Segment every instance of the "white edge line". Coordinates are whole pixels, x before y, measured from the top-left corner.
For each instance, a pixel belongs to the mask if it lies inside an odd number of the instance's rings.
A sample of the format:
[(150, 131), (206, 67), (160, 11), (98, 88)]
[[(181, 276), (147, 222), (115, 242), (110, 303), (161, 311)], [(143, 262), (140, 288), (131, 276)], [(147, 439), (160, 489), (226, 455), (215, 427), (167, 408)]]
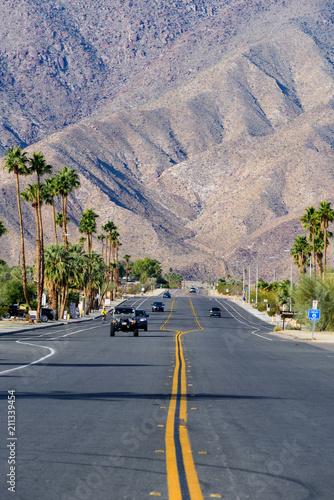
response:
[[(248, 319), (242, 317), (241, 314), (237, 311), (231, 306), (231, 309), (237, 313), (241, 318), (245, 320), (245, 321), (243, 321), (235, 317), (231, 311), (232, 310), (228, 310), (224, 304), (223, 304), (216, 298), (215, 300), (230, 314), (231, 314), (234, 319), (239, 322), (249, 327), (250, 326), (251, 328), (253, 322), (249, 321), (248, 323), (244, 322), (249, 320), (246, 320)], [(273, 341), (273, 339), (266, 337), (263, 336), (256, 333), (255, 332), (261, 330), (258, 328), (251, 332), (252, 335), (255, 335), (259, 337), (269, 341)]]

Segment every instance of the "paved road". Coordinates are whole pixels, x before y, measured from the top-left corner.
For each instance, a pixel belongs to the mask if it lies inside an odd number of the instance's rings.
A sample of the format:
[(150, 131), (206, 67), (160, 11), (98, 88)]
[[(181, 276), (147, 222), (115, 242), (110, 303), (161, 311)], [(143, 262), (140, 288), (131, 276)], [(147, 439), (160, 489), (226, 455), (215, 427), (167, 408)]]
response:
[[(157, 497), (174, 500), (218, 498), (231, 499), (333, 499), (334, 481), (332, 470), (334, 455), (333, 352), (272, 335), (268, 324), (264, 324), (231, 302), (220, 299), (210, 299), (204, 295), (176, 292), (172, 300), (165, 299), (165, 313), (150, 313), (151, 299), (131, 299), (128, 303), (146, 309), (150, 315), (148, 332), (141, 332), (138, 338), (122, 333), (109, 337), (109, 326), (96, 321), (40, 330), (1, 337), (0, 375), (1, 403), (0, 424), (1, 466), (0, 499), (13, 498), (13, 493), (7, 492), (10, 468), (8, 457), (15, 458), (15, 498), (25, 500), (104, 500), (143, 499)], [(8, 393), (15, 389), (15, 436), (9, 437), (7, 428)], [(221, 304), (222, 318), (208, 318), (209, 307)]]

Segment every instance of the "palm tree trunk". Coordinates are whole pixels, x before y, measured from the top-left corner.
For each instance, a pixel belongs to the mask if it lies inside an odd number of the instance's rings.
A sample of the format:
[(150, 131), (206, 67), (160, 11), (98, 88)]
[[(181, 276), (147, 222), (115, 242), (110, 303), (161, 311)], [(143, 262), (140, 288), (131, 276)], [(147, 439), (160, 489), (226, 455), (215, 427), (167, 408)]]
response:
[(325, 227), (324, 232), (324, 273), (326, 273), (327, 249), (327, 227)]
[(38, 210), (38, 204), (34, 203), (36, 222), (37, 235), (36, 246), (36, 274), (37, 296), (37, 304), (36, 321), (38, 322), (40, 321), (41, 299), (41, 255), (40, 224)]
[(61, 308), (61, 312), (60, 316), (62, 320), (63, 319), (66, 305), (66, 303), (68, 295), (68, 284), (66, 284), (63, 288), (62, 293)]
[(22, 265), (23, 288), (23, 290), (26, 302), (30, 310), (31, 308), (27, 292), (27, 279), (26, 274), (25, 251), (24, 240), (23, 225), (22, 214), (20, 200), (19, 176), (18, 173), (17, 175), (16, 173), (17, 193), (18, 207), (20, 226), (21, 243)]
[(38, 187), (37, 192), (38, 210), (38, 214), (40, 233), (40, 287), (40, 291), (38, 297), (38, 303), (39, 311), (41, 310), (41, 306), (43, 293), (44, 289), (44, 242), (43, 229), (42, 216), (40, 198), (40, 178), (41, 177), (37, 176)]
[(65, 196), (64, 203), (63, 221), (64, 239), (65, 244), (66, 246), (68, 245), (67, 234), (67, 220), (66, 222), (67, 214), (67, 196)]
[(312, 277), (315, 277), (316, 275), (316, 266), (315, 249), (315, 230), (313, 230), (312, 233), (312, 262), (313, 266), (312, 273)]
[(55, 236), (55, 244), (58, 244), (57, 232), (56, 223), (56, 214), (55, 207), (53, 201), (53, 196), (52, 198), (53, 215), (54, 232)]
[(48, 282), (47, 285), (48, 290), (50, 307), (54, 310), (55, 316), (55, 320), (59, 319), (58, 318), (58, 292), (56, 287), (54, 283), (52, 282)]

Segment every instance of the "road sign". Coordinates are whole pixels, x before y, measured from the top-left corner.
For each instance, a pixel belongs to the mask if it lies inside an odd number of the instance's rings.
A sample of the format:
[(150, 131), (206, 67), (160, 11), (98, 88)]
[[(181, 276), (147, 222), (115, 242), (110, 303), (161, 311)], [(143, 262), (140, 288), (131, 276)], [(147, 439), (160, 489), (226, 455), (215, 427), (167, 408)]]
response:
[(309, 309), (309, 321), (319, 321), (320, 317), (320, 310), (318, 309)]
[(317, 309), (317, 304), (318, 304), (317, 300), (313, 300), (313, 304), (312, 309), (315, 310)]

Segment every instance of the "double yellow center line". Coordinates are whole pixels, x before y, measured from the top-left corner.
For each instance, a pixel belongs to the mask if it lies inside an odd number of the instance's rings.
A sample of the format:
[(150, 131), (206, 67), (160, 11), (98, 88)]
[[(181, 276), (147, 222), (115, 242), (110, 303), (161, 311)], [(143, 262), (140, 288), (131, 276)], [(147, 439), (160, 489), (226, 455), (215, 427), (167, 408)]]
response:
[[(190, 298), (189, 297), (190, 305), (199, 329), (186, 331), (168, 330), (176, 332), (175, 341), (175, 351), (176, 360), (173, 378), (172, 390), (167, 420), (165, 440), (166, 448), (166, 457), (167, 477), (169, 498), (175, 500), (202, 500), (203, 498), (193, 459), (191, 447), (187, 429), (187, 397), (186, 374), (186, 365), (180, 338), (183, 334), (202, 330), (197, 318)], [(175, 299), (174, 297), (172, 304), (171, 311), (169, 316), (161, 329), (164, 330), (172, 315)]]

